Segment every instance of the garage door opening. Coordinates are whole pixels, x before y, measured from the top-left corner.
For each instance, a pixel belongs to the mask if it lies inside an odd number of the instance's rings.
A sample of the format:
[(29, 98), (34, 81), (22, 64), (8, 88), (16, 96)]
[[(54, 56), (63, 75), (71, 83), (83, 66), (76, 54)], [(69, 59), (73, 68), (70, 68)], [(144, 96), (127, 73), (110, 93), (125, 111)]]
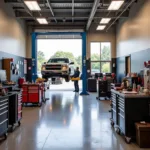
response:
[[(39, 77), (42, 77), (41, 72), (41, 67), (44, 62), (48, 62), (50, 58), (67, 58), (71, 61), (69, 62), (75, 62), (73, 63), (75, 64), (70, 66), (74, 73), (73, 67), (74, 68), (79, 67), (80, 69), (81, 74), (82, 72), (82, 40), (80, 39), (51, 39), (47, 37), (47, 39), (44, 39), (38, 38), (37, 43), (37, 58), (38, 62), (37, 67), (37, 73)], [(49, 78), (50, 88), (50, 90), (69, 90), (73, 91), (74, 89), (74, 84), (72, 81), (68, 82), (66, 82), (64, 78), (59, 77), (55, 77), (53, 78)], [(80, 79), (79, 83), (80, 91), (82, 88), (82, 82)]]

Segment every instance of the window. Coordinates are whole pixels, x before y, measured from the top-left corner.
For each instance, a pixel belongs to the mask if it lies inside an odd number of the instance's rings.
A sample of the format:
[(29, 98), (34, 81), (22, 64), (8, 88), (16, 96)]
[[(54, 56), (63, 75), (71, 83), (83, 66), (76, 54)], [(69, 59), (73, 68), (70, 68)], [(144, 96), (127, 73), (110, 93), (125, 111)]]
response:
[(100, 62), (91, 62), (91, 74), (99, 73), (100, 71)]
[(109, 42), (91, 42), (91, 74), (100, 73), (100, 72), (105, 73), (111, 72), (111, 43)]
[(100, 43), (91, 43), (91, 60), (94, 61), (99, 61), (100, 59)]

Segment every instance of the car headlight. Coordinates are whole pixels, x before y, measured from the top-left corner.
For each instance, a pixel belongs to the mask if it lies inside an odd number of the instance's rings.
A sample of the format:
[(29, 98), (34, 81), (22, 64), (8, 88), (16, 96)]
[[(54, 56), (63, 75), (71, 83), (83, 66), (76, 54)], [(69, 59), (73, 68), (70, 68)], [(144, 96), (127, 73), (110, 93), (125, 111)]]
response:
[(67, 67), (65, 66), (61, 68), (63, 69), (61, 70), (67, 70)]
[(46, 70), (46, 67), (44, 66), (43, 65), (41, 69), (42, 71)]

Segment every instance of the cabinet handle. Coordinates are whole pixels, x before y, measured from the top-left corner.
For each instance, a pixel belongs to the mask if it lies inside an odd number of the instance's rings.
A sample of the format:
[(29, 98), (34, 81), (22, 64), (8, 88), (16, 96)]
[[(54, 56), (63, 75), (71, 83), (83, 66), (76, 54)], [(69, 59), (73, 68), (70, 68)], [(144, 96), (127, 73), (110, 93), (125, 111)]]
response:
[(122, 117), (124, 120), (124, 116), (122, 114), (118, 113), (118, 115)]
[(8, 102), (1, 105), (0, 106), (1, 107), (8, 104), (8, 103)]
[(8, 107), (9, 106), (6, 106), (0, 109), (1, 110), (2, 110)]
[(23, 112), (21, 111), (19, 112), (17, 113), (19, 114)]
[(117, 105), (115, 103), (111, 103), (115, 106)]
[(7, 121), (9, 120), (7, 119), (2, 122), (0, 124), (1, 125)]
[(124, 104), (124, 101), (119, 99), (120, 102)]
[(120, 106), (119, 109), (123, 112), (124, 112), (123, 108), (122, 110)]
[(124, 105), (120, 103), (119, 102), (119, 107), (120, 105), (123, 109), (124, 107)]
[(23, 104), (21, 103), (19, 104), (17, 105), (20, 106)]
[(8, 99), (7, 99), (0, 101), (0, 103), (2, 103), (8, 101)]
[(9, 111), (6, 111), (2, 113), (1, 112), (0, 116), (8, 112)]
[(116, 109), (115, 111), (112, 107), (112, 109), (116, 114)]

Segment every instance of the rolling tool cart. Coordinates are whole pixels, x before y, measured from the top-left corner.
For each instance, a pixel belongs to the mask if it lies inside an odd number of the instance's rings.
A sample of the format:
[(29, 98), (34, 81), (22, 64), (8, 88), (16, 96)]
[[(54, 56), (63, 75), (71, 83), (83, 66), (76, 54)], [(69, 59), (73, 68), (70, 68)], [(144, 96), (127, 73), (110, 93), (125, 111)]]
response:
[(8, 96), (0, 96), (0, 136), (4, 136), (4, 140), (5, 139), (7, 138), (8, 124), (8, 102), (9, 104), (8, 100)]
[(134, 140), (136, 136), (136, 132), (135, 123), (138, 122), (144, 121), (146, 122), (150, 122), (150, 97), (149, 95), (141, 94), (125, 94), (115, 90), (111, 90), (112, 101), (111, 108), (112, 109), (111, 114), (111, 124), (115, 129), (115, 131), (119, 134), (123, 135), (125, 139), (125, 142), (129, 144), (130, 143)]
[(105, 99), (106, 101), (107, 99), (108, 94), (107, 96), (108, 93), (108, 88), (107, 81), (100, 81), (99, 79), (98, 84), (98, 95), (97, 99), (100, 100), (101, 97), (104, 97)]
[(88, 81), (88, 91), (91, 92), (97, 92), (97, 80), (92, 78), (90, 78), (86, 81)]
[(35, 104), (39, 106), (43, 105), (42, 104), (41, 88), (41, 84), (23, 84), (22, 88), (23, 90), (23, 102), (22, 100), (23, 104), (27, 104), (32, 103), (33, 105)]
[(106, 78), (107, 82), (107, 94), (108, 98), (111, 98), (111, 85), (113, 82), (113, 78)]
[(22, 118), (22, 92), (11, 92), (9, 96), (9, 126), (11, 127), (11, 131), (13, 131), (16, 126), (17, 123), (19, 127), (21, 123), (20, 122)]

